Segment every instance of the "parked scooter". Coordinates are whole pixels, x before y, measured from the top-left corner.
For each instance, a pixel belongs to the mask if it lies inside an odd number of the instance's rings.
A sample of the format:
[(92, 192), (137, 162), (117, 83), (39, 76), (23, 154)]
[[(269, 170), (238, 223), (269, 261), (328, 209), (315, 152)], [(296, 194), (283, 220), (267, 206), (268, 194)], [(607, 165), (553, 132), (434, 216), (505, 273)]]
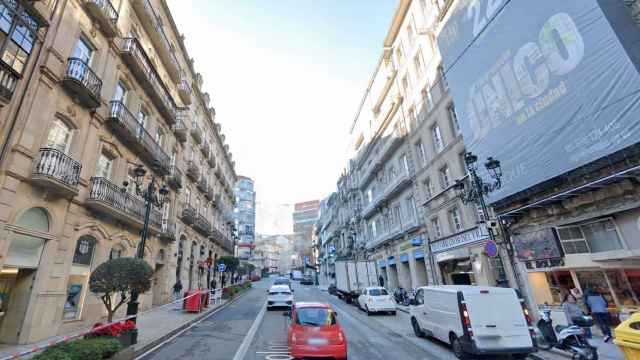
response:
[(540, 319), (537, 323), (536, 336), (537, 347), (541, 349), (548, 350), (554, 348), (571, 353), (572, 359), (585, 360), (598, 360), (597, 348), (591, 345), (585, 336), (586, 328), (593, 326), (593, 319), (589, 316), (583, 316), (573, 319), (574, 325), (568, 326), (556, 325), (554, 329), (551, 317), (551, 312), (548, 308), (539, 312)]
[(393, 295), (396, 303), (401, 305), (408, 306), (410, 305), (411, 299), (411, 298), (405, 289), (401, 287), (399, 287), (394, 291)]

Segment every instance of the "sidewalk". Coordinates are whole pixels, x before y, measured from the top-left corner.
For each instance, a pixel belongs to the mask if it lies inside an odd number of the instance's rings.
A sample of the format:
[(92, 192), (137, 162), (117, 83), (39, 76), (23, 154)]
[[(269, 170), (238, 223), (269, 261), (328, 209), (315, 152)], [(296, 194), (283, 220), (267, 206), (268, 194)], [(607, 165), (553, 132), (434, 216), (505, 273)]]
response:
[[(137, 326), (138, 330), (138, 343), (132, 347), (133, 352), (137, 355), (147, 351), (163, 341), (204, 317), (209, 315), (213, 312), (223, 308), (237, 300), (248, 293), (251, 288), (230, 300), (222, 300), (216, 304), (210, 304), (208, 308), (199, 313), (188, 313), (178, 308), (178, 304), (168, 304), (149, 311), (138, 316)], [(0, 347), (0, 359), (10, 358), (16, 354), (35, 348), (44, 348), (51, 342), (64, 338), (66, 336), (73, 336), (81, 333), (87, 329), (73, 333), (62, 335), (31, 344), (11, 346), (4, 346)], [(22, 358), (27, 358), (32, 355), (26, 355)]]
[[(613, 342), (605, 343), (602, 337), (593, 337), (589, 342), (598, 348), (599, 359), (604, 360), (623, 360), (625, 359), (623, 354)], [(562, 360), (571, 359), (571, 357), (568, 353), (557, 350), (546, 351), (540, 350), (535, 354), (546, 360)], [(396, 305), (398, 311), (409, 314), (409, 307), (401, 305)]]

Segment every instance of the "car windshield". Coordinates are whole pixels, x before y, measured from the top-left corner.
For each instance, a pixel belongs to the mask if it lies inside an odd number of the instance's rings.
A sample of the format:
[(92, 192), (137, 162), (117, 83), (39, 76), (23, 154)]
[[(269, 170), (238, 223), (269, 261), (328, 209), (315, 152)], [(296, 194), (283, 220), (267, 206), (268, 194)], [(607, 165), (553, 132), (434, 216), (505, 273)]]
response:
[(277, 285), (288, 285), (289, 283), (289, 281), (285, 279), (279, 279), (275, 280), (274, 284)]
[(296, 310), (296, 320), (297, 324), (305, 326), (312, 326), (316, 327), (321, 326), (331, 325), (335, 324), (335, 318), (330, 309), (324, 308), (301, 308)]
[(387, 293), (386, 289), (372, 289), (370, 290), (369, 291), (369, 295), (372, 296), (383, 296), (388, 295), (388, 291)]

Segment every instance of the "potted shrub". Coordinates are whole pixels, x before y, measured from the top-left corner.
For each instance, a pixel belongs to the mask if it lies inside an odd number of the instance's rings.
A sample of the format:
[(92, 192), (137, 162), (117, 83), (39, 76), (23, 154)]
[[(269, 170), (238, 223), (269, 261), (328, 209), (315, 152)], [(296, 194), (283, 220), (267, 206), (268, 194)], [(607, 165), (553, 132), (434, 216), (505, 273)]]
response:
[(92, 273), (89, 282), (89, 289), (101, 299), (107, 311), (107, 322), (108, 326), (97, 327), (98, 331), (106, 328), (104, 336), (108, 332), (110, 336), (116, 337), (121, 342), (123, 346), (128, 346), (137, 342), (137, 330), (133, 321), (111, 324), (116, 311), (130, 299), (132, 291), (136, 291), (140, 294), (144, 293), (150, 289), (153, 275), (153, 270), (145, 260), (133, 258), (116, 258), (108, 261), (99, 265)]
[(137, 342), (137, 331), (135, 322), (127, 319), (126, 321), (108, 324), (96, 323), (93, 328), (92, 332), (84, 338), (90, 338), (103, 336), (107, 336), (115, 338), (119, 341), (122, 347), (125, 348), (134, 344)]

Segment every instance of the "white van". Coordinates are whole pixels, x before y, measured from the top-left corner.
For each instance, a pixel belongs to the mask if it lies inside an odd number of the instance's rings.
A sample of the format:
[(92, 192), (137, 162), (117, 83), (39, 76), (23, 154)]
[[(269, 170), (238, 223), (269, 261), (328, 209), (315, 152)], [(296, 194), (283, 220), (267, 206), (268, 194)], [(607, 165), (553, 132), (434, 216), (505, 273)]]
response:
[(528, 353), (536, 352), (532, 336), (533, 330), (528, 312), (514, 289), (508, 288), (461, 285), (424, 286), (418, 289), (410, 309), (412, 328), (418, 337), (430, 336), (451, 344), (454, 353), (460, 359), (467, 359), (472, 354), (512, 354), (517, 359), (525, 359)]

